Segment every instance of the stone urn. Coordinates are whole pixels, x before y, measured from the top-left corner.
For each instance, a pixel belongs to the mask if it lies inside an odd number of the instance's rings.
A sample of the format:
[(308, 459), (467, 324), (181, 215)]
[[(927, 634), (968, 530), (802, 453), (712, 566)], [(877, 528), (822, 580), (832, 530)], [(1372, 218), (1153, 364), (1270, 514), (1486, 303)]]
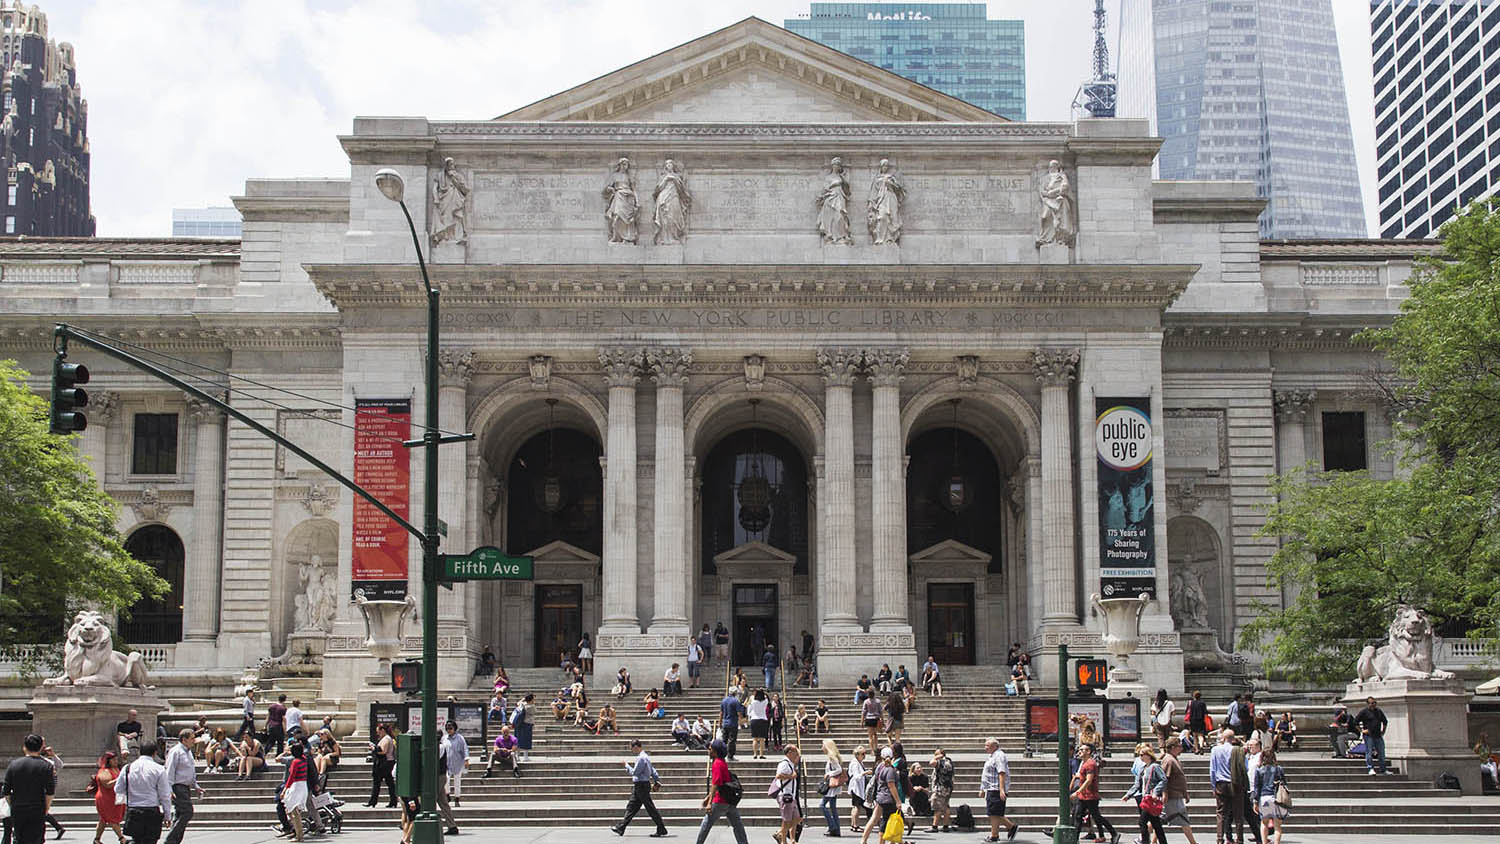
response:
[(415, 612), (416, 598), (408, 594), (404, 600), (369, 600), (358, 594), (355, 601), (364, 616), (367, 632), (365, 645), (380, 662), (381, 672), (388, 671), (391, 660), (398, 656), (402, 646), (402, 626), (407, 615)]
[(1139, 622), (1151, 597), (1143, 593), (1134, 598), (1117, 598), (1103, 599), (1095, 592), (1090, 598), (1101, 614), (1103, 620), (1102, 641), (1105, 648), (1118, 664), (1111, 666), (1107, 695), (1112, 698), (1123, 697), (1127, 692), (1134, 693), (1145, 690), (1140, 671), (1130, 667), (1129, 658), (1137, 649), (1139, 642)]

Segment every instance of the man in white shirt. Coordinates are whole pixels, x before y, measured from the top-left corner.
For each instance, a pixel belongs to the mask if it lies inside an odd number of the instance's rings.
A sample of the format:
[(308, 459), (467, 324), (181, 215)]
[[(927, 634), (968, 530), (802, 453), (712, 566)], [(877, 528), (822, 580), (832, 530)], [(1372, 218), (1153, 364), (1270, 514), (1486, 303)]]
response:
[(300, 708), (300, 699), (294, 699), (286, 710), (284, 717), (285, 732), (288, 738), (299, 737), (304, 737), (303, 714)]
[(690, 686), (697, 687), (699, 683), (703, 653), (697, 642), (694, 640), (689, 642), (688, 652), (686, 657)]
[(181, 844), (186, 829), (194, 814), (192, 792), (196, 790), (201, 796), (203, 792), (197, 781), (195, 764), (191, 749), (194, 730), (184, 729), (179, 732), (179, 742), (167, 753), (165, 762), (166, 776), (172, 794), (173, 820), (164, 844)]
[(125, 798), (126, 812), (124, 827), (127, 836), (137, 844), (158, 844), (164, 820), (171, 811), (172, 792), (166, 770), (155, 758), (157, 747), (155, 739), (143, 739), (140, 744), (140, 755), (125, 768), (115, 782), (115, 794)]
[(1006, 802), (1010, 775), (1007, 756), (1000, 748), (1000, 741), (996, 738), (988, 738), (984, 746), (988, 755), (983, 768), (981, 780), (981, 794), (986, 798), (986, 808), (990, 829), (990, 835), (986, 840), (992, 842), (997, 842), (1001, 824), (1007, 828), (1007, 840), (1013, 840), (1019, 832), (1019, 825), (1006, 818)]

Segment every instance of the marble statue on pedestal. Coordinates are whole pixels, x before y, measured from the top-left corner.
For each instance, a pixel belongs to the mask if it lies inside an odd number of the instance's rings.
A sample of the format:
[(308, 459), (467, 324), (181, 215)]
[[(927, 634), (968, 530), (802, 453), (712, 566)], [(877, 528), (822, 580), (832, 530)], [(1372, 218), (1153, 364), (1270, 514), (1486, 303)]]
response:
[(1388, 644), (1377, 649), (1374, 645), (1365, 646), (1357, 663), (1357, 682), (1362, 683), (1374, 680), (1392, 680), (1421, 679), (1446, 680), (1455, 677), (1452, 673), (1436, 669), (1433, 658), (1434, 632), (1429, 619), (1423, 610), (1403, 604), (1388, 628)]
[(299, 578), (302, 592), (294, 598), (294, 627), (296, 631), (315, 630), (328, 631), (336, 611), (334, 596), (336, 588), (333, 575), (321, 562), (320, 556), (315, 554), (299, 565)]
[(44, 680), (44, 686), (60, 686), (67, 685), (147, 688), (147, 677), (142, 655), (138, 652), (126, 654), (113, 650), (112, 635), (99, 612), (89, 610), (79, 611), (68, 632), (64, 650), (64, 676)]
[(898, 174), (894, 172), (888, 159), (882, 159), (877, 173), (872, 182), (868, 198), (867, 225), (873, 244), (899, 243), (903, 227), (901, 214), (906, 195), (904, 186)]
[(848, 208), (851, 195), (851, 189), (841, 157), (833, 157), (829, 164), (823, 187), (816, 200), (818, 210), (817, 227), (824, 244), (835, 244), (852, 245)]
[(678, 243), (684, 239), (688, 228), (688, 217), (693, 200), (686, 186), (681, 165), (669, 157), (663, 163), (660, 176), (653, 195), (654, 209), (653, 220), (655, 232), (654, 241), (658, 245)]
[(1038, 247), (1053, 243), (1069, 246), (1074, 245), (1077, 229), (1076, 207), (1069, 191), (1069, 181), (1057, 160), (1051, 160), (1040, 191), (1041, 204), (1040, 233), (1036, 241)]
[(606, 205), (604, 214), (610, 243), (636, 243), (638, 238), (637, 221), (639, 214), (639, 204), (629, 158), (621, 157), (602, 192)]
[(1170, 611), (1174, 622), (1180, 630), (1196, 630), (1211, 629), (1206, 596), (1202, 583), (1201, 574), (1191, 568), (1173, 572), (1169, 585), (1170, 603)]

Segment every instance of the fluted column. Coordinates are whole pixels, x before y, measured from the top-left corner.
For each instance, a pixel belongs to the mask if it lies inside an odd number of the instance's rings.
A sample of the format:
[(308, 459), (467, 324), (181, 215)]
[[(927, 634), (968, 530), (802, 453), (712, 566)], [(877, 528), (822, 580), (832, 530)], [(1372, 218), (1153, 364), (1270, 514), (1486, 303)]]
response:
[(1043, 610), (1043, 625), (1077, 624), (1076, 600), (1074, 497), (1071, 446), (1069, 404), (1070, 383), (1075, 377), (1080, 354), (1077, 349), (1037, 349), (1031, 354), (1035, 375), (1041, 386), (1042, 400), (1041, 416), (1042, 564), (1045, 572)]
[(856, 564), (853, 409), (852, 404), (853, 385), (862, 360), (860, 349), (826, 348), (817, 350), (817, 362), (824, 372), (825, 390), (825, 450), (823, 496), (819, 501), (820, 517), (825, 525), (826, 547), (820, 549), (819, 602), (822, 608), (820, 616), (823, 627), (859, 627), (855, 604)]
[(1277, 465), (1279, 473), (1284, 474), (1304, 465), (1308, 459), (1306, 446), (1305, 425), (1307, 415), (1316, 396), (1315, 390), (1290, 390), (1286, 391), (1276, 391), (1273, 395), (1276, 423)]
[(636, 410), (635, 391), (641, 359), (640, 349), (613, 347), (600, 349), (598, 354), (608, 388), (608, 426), (604, 457), (603, 628), (614, 628), (616, 632), (640, 632), (637, 602)]
[(218, 631), (222, 538), (224, 471), (224, 415), (218, 407), (202, 400), (189, 400), (188, 412), (195, 425), (193, 525), (191, 549), (184, 578), (184, 641), (214, 641)]
[[(448, 444), (439, 447), (439, 516), (449, 527), (441, 546), (446, 554), (465, 554), (473, 549), (467, 546), (467, 473), (465, 444)], [(466, 349), (445, 348), (438, 352), (439, 391), (438, 398), (440, 426), (446, 431), (460, 432), (466, 430), (466, 391), (474, 370), (474, 354)], [(438, 592), (438, 618), (440, 622), (454, 622), (467, 624), (466, 599), (469, 584), (455, 583), (451, 590), (443, 589)]]
[(80, 436), (79, 450), (90, 464), (100, 484), (104, 485), (107, 469), (109, 427), (119, 411), (121, 398), (119, 393), (114, 391), (90, 391), (88, 403), (85, 410), (88, 426)]
[(906, 548), (905, 465), (900, 419), (900, 384), (910, 353), (904, 348), (867, 349), (864, 356), (873, 390), (872, 437), (872, 498), (873, 574), (874, 596), (872, 628), (910, 627)]
[(655, 468), (654, 476), (654, 617), (650, 626), (653, 632), (685, 632), (687, 625), (687, 592), (689, 580), (685, 552), (685, 532), (686, 520), (683, 391), (693, 359), (689, 349), (658, 347), (646, 349), (645, 360), (656, 388)]

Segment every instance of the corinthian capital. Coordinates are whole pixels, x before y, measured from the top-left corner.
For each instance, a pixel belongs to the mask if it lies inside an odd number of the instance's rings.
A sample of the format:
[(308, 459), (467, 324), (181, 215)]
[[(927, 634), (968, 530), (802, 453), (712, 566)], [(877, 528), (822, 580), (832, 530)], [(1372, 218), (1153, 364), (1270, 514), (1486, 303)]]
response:
[(438, 351), (438, 366), (440, 383), (456, 384), (463, 386), (467, 385), (473, 374), (475, 357), (472, 351), (465, 349), (446, 348)]
[(605, 380), (609, 387), (633, 387), (639, 379), (639, 369), (642, 359), (642, 350), (634, 347), (601, 347), (598, 351), (598, 359), (605, 372)]
[(100, 426), (108, 425), (119, 412), (121, 397), (118, 392), (109, 390), (95, 391), (90, 390), (88, 398), (87, 415), (93, 425)]
[(1276, 418), (1279, 424), (1298, 424), (1302, 423), (1316, 398), (1316, 391), (1308, 389), (1274, 391), (1273, 398)]
[(909, 361), (909, 350), (902, 347), (878, 347), (865, 349), (863, 355), (865, 364), (869, 371), (869, 379), (875, 387), (898, 387), (903, 377), (904, 369)]
[(1053, 349), (1037, 348), (1030, 354), (1036, 379), (1043, 386), (1067, 386), (1075, 377), (1080, 354), (1078, 349)]
[(689, 370), (693, 362), (693, 356), (691, 350), (674, 347), (652, 347), (645, 351), (644, 360), (651, 373), (651, 377), (658, 387), (681, 387), (685, 385), (688, 377)]
[[(217, 405), (195, 398), (187, 400), (187, 411), (195, 423), (200, 424), (217, 422), (223, 417), (224, 413)], [(225, 396), (218, 395), (219, 400), (225, 400)]]
[(830, 387), (839, 386), (853, 387), (857, 372), (863, 361), (863, 352), (854, 348), (830, 347), (816, 350), (816, 361), (824, 373), (825, 385)]

